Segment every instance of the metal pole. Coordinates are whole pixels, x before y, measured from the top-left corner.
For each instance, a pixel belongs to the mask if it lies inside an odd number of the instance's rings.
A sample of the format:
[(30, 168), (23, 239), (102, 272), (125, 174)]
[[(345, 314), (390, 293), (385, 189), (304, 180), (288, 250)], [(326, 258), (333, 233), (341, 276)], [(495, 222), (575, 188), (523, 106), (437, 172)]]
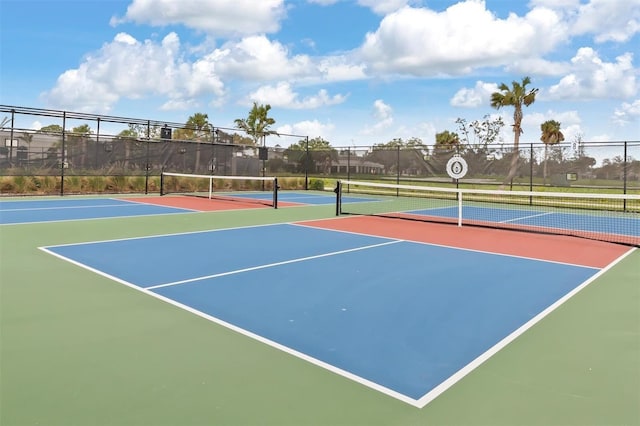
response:
[[(628, 167), (627, 158), (627, 141), (625, 141), (624, 144), (624, 149), (623, 176), (623, 193), (627, 195), (627, 165)], [(623, 211), (626, 211), (626, 199), (627, 198), (623, 199)]]
[(66, 160), (66, 147), (65, 143), (66, 135), (66, 111), (63, 111), (63, 115), (62, 136), (62, 145), (61, 178), (60, 195), (63, 196), (64, 194), (64, 172)]
[[(529, 190), (533, 192), (533, 161), (534, 157), (533, 152), (533, 143), (531, 143), (530, 146), (530, 183)], [(530, 205), (534, 204), (533, 203), (533, 197), (531, 196), (529, 197)]]
[(145, 173), (145, 194), (148, 194), (148, 188), (150, 168), (150, 161), (149, 157), (150, 145), (150, 120), (147, 121), (146, 140), (146, 150)]
[(308, 190), (308, 172), (309, 164), (309, 139), (307, 135), (306, 137), (306, 148), (305, 167), (305, 185), (304, 190)]
[[(397, 177), (396, 182), (399, 186), (400, 180), (400, 147), (398, 144), (397, 149)], [(399, 196), (399, 188), (396, 189), (397, 194), (395, 195)]]
[(99, 144), (100, 128), (100, 124), (101, 120), (99, 116), (97, 119), (96, 144), (95, 151), (95, 168), (98, 169), (98, 152)]

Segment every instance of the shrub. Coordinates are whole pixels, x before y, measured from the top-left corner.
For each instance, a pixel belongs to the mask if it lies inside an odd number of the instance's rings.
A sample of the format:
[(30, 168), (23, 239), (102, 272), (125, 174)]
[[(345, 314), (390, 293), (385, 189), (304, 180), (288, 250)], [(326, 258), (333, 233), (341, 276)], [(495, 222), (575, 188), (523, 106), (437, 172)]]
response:
[(324, 184), (324, 180), (320, 179), (315, 179), (313, 178), (309, 180), (309, 189), (313, 190), (317, 190), (324, 191), (325, 186)]

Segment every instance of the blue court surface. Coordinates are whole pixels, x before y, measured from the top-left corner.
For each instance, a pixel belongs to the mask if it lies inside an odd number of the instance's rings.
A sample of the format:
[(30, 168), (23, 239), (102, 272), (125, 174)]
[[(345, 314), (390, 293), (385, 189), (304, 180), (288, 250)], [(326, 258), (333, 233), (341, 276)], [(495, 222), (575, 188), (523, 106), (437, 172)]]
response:
[(49, 253), (175, 305), (415, 406), (423, 406), (517, 335), (537, 321), (552, 307), (584, 285), (600, 270), (595, 268), (452, 248), (290, 224), (271, 225), (46, 247), (41, 249)]
[[(112, 198), (89, 198), (87, 199), (56, 199), (0, 201), (0, 224), (19, 224), (60, 221), (152, 215), (174, 214), (195, 212), (192, 209), (157, 205), (146, 203), (142, 197), (139, 202)], [(335, 195), (328, 194), (288, 191), (279, 192), (279, 201), (307, 205), (326, 205), (335, 203)], [(247, 193), (233, 193), (225, 194), (238, 198), (269, 201), (273, 198), (270, 192), (249, 192)], [(345, 197), (344, 202), (360, 202), (373, 201), (373, 199)]]
[[(637, 215), (633, 217), (623, 217), (622, 214), (617, 215), (613, 214), (607, 216), (584, 213), (569, 213), (529, 209), (512, 209), (463, 206), (462, 211), (462, 220), (468, 220), (493, 223), (505, 223), (545, 228), (552, 228), (612, 234), (617, 234), (640, 237), (640, 221)], [(458, 217), (458, 207), (450, 207), (414, 210), (407, 212), (418, 215), (441, 217), (454, 219)]]
[(12, 224), (61, 221), (117, 217), (187, 213), (193, 210), (172, 207), (168, 207), (109, 198), (92, 198), (90, 199), (63, 199), (3, 201), (0, 202), (0, 224)]

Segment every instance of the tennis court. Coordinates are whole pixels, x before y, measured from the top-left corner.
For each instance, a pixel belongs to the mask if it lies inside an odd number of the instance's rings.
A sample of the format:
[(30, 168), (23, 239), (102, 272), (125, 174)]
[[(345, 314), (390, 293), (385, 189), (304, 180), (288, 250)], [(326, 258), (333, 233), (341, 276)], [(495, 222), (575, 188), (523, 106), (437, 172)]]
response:
[[(242, 208), (211, 210), (154, 204), (188, 197), (152, 197), (142, 202), (119, 199), (24, 200), (2, 202), (2, 262), (3, 418), (7, 424), (81, 424), (395, 424), (632, 424), (640, 419), (636, 404), (640, 388), (638, 326), (638, 253), (633, 247), (588, 239), (356, 215), (335, 217), (335, 195), (281, 192), (280, 201), (298, 203), (296, 208)], [(383, 204), (374, 196), (356, 196), (352, 208)], [(476, 221), (483, 213), (470, 210)]]
[[(226, 192), (216, 196), (224, 198), (213, 201), (207, 199), (185, 196), (176, 196), (120, 198), (78, 198), (35, 200), (22, 200), (0, 201), (0, 224), (20, 224), (58, 221), (158, 215), (241, 209), (262, 208), (269, 205), (273, 195), (269, 192), (243, 192)], [(335, 195), (313, 192), (279, 191), (280, 207), (294, 207), (308, 205), (335, 205)], [(345, 197), (344, 202), (370, 202), (376, 199), (357, 197)]]

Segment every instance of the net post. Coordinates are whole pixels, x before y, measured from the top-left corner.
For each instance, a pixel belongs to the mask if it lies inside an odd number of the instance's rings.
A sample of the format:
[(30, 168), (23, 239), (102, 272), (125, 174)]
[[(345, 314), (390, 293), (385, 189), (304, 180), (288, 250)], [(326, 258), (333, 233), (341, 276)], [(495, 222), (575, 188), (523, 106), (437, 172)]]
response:
[(342, 187), (341, 182), (339, 179), (336, 183), (336, 189), (335, 187), (334, 191), (336, 194), (336, 216), (339, 216), (341, 212), (341, 195)]
[(458, 191), (458, 222), (457, 226), (460, 227), (462, 226), (462, 218), (463, 200), (462, 201), (463, 196), (462, 191)]
[(274, 177), (273, 184), (273, 205), (276, 210), (278, 207), (278, 191), (279, 189), (277, 177)]
[(164, 172), (162, 171), (160, 175), (160, 196), (166, 195), (164, 193)]
[(209, 190), (208, 198), (211, 199), (212, 199), (213, 193), (213, 176), (209, 177), (209, 186), (208, 190)]

